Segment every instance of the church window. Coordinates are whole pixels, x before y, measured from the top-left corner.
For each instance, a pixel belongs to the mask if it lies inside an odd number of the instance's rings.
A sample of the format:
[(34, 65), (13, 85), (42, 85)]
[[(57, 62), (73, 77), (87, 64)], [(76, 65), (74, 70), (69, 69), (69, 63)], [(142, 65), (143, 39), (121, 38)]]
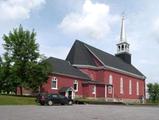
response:
[(96, 86), (94, 85), (92, 89), (92, 94), (96, 94)]
[(124, 86), (123, 83), (124, 85), (123, 78), (120, 78), (120, 94), (123, 94), (124, 91), (123, 86)]
[(137, 80), (136, 87), (136, 95), (139, 95), (139, 82)]
[(74, 89), (76, 93), (78, 90), (78, 81), (76, 79), (74, 82)]
[(52, 81), (51, 82), (51, 88), (53, 89), (57, 89), (57, 81), (58, 81), (56, 77), (53, 77)]
[(109, 75), (109, 84), (113, 85), (111, 84), (113, 84), (113, 79), (112, 75)]
[(132, 82), (133, 81), (129, 80), (129, 95), (132, 95)]

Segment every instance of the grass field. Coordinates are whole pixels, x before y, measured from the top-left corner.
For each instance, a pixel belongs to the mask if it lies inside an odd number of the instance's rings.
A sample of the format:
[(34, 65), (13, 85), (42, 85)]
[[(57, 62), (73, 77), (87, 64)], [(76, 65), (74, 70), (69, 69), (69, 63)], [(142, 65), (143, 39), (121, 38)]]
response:
[(35, 99), (34, 97), (26, 97), (16, 96), (12, 96), (0, 95), (0, 105), (35, 105), (36, 104)]

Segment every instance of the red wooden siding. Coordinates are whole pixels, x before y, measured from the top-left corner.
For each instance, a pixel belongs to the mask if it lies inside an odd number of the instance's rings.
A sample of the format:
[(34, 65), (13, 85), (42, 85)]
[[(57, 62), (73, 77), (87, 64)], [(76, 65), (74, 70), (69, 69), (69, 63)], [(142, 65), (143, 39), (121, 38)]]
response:
[[(72, 87), (73, 89), (73, 84), (75, 80), (78, 80), (78, 92), (75, 94), (77, 95), (85, 97), (91, 97), (96, 98), (94, 97), (101, 98), (105, 98), (105, 84), (108, 84), (109, 82), (109, 75), (112, 75), (113, 79), (113, 89), (112, 94), (108, 94), (107, 92), (107, 97), (113, 97), (114, 94), (114, 98), (121, 99), (138, 99), (142, 96), (145, 96), (145, 80), (143, 80), (133, 77), (123, 74), (108, 70), (95, 70), (87, 68), (80, 68), (80, 70), (88, 75), (93, 79), (91, 80), (96, 80), (104, 83), (102, 84), (96, 84), (96, 94), (94, 94), (92, 93), (94, 84), (83, 84), (84, 81), (82, 79), (78, 79), (71, 77), (60, 75), (56, 75), (50, 76), (47, 83), (42, 86), (42, 90), (49, 93), (57, 93), (60, 88), (65, 87)], [(51, 81), (52, 77), (56, 77), (58, 80), (58, 90), (51, 89)], [(121, 76), (123, 79), (123, 94), (120, 93), (120, 80)], [(130, 96), (129, 91), (129, 80), (133, 81), (132, 82), (132, 93)], [(137, 80), (139, 83), (139, 95), (136, 94), (136, 86)]]
[[(42, 89), (42, 91), (50, 93), (58, 93), (58, 90), (60, 90), (60, 88), (65, 87), (73, 87), (71, 88), (75, 87), (72, 85), (74, 85), (74, 81), (77, 80), (78, 80), (78, 92), (77, 90), (76, 95), (78, 95), (82, 96), (83, 94), (82, 84), (83, 80), (74, 78), (61, 75), (52, 75), (54, 76), (49, 76), (48, 82), (47, 83), (43, 85), (41, 89)], [(59, 89), (56, 90), (51, 88), (51, 81), (53, 77), (56, 77), (58, 81), (57, 85), (58, 87), (57, 88)]]
[[(112, 75), (113, 79), (114, 95), (115, 98), (123, 98), (134, 99), (138, 99), (140, 97), (145, 95), (145, 90), (144, 92), (145, 86), (145, 81), (140, 79), (129, 76), (114, 72), (110, 71), (105, 71), (105, 81), (103, 82), (108, 83), (109, 77), (109, 75)], [(121, 76), (123, 79), (123, 90), (124, 88), (123, 94), (120, 94), (120, 80)], [(133, 94), (129, 95), (129, 80), (133, 81), (132, 82), (132, 93)], [(136, 95), (136, 84), (138, 80), (139, 84), (139, 95)]]
[(105, 85), (96, 85), (96, 97), (99, 98), (105, 98)]

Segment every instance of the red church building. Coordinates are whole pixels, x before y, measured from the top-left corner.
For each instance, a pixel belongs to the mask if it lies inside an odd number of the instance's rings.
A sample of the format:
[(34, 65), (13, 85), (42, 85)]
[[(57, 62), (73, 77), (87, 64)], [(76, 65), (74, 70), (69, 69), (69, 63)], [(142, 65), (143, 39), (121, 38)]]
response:
[(143, 98), (145, 98), (145, 76), (136, 68), (131, 64), (131, 55), (129, 52), (129, 45), (126, 39), (124, 24), (124, 16), (122, 19), (120, 41), (117, 45), (117, 52), (114, 56), (108, 53), (94, 47), (78, 40), (75, 41), (68, 55), (67, 56), (66, 60), (63, 60), (51, 57), (46, 60), (51, 64), (52, 71), (46, 84), (41, 87), (41, 91), (51, 93), (59, 93), (64, 95), (68, 97), (77, 98), (101, 99), (105, 99), (107, 101), (112, 101), (135, 102), (139, 102)]

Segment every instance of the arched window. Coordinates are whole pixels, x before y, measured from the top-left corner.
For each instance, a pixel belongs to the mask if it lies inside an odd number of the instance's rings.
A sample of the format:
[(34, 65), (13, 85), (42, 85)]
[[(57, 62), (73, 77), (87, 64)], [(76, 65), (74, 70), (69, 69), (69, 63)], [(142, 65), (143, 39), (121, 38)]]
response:
[(92, 89), (92, 94), (96, 94), (96, 85), (94, 85)]
[(139, 95), (139, 82), (137, 80), (136, 85), (136, 95)]
[(120, 78), (120, 94), (123, 94), (124, 92), (124, 88), (123, 90), (124, 85), (123, 78)]
[(58, 81), (56, 77), (53, 77), (51, 81), (51, 88), (53, 89), (57, 89), (57, 83)]
[(118, 46), (118, 51), (120, 51), (120, 46)]
[(94, 80), (94, 76), (92, 72), (90, 75), (90, 77), (93, 81)]
[(113, 79), (112, 75), (109, 75), (109, 84), (113, 85), (111, 84), (113, 84)]
[(122, 45), (122, 50), (124, 50), (124, 45)]
[(76, 93), (78, 90), (78, 81), (76, 79), (74, 82), (74, 89)]
[(132, 80), (129, 80), (129, 95), (132, 95)]

